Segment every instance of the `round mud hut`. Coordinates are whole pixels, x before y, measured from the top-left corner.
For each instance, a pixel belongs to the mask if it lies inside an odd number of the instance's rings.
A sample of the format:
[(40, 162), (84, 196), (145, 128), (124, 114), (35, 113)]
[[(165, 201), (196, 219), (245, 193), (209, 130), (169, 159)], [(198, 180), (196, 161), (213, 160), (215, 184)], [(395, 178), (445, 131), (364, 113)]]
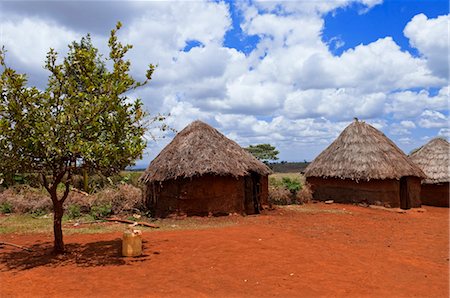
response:
[(313, 192), (313, 198), (317, 200), (332, 200), (339, 203), (360, 203), (380, 205), (387, 207), (398, 207), (405, 209), (421, 206), (420, 193), (420, 184), (424, 174), (394, 143), (381, 132), (367, 123), (355, 119), (338, 137), (335, 141), (318, 156), (305, 170), (306, 181), (310, 184)]
[(449, 142), (441, 138), (435, 138), (410, 155), (410, 159), (425, 173), (426, 179), (422, 181), (421, 196), (422, 203), (426, 205), (445, 207), (449, 207), (449, 199), (450, 195), (449, 190), (450, 175), (449, 166), (450, 145)]
[(251, 214), (257, 214), (268, 201), (268, 176), (271, 171), (267, 166), (237, 144), (209, 125), (200, 121), (195, 121), (178, 133), (175, 137), (150, 164), (140, 179), (145, 185), (145, 192), (146, 204), (154, 217), (165, 217), (172, 214), (183, 215), (226, 215), (230, 213)]

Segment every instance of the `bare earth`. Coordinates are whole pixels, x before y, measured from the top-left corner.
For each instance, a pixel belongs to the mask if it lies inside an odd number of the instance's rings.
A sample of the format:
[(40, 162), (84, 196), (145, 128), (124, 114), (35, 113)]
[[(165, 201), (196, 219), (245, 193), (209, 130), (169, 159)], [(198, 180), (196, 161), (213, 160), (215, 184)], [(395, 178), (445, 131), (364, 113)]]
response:
[[(405, 214), (346, 205), (315, 204), (304, 207), (284, 207), (260, 216), (238, 217), (235, 225), (208, 229), (165, 231), (145, 231), (144, 256), (139, 258), (123, 258), (118, 255), (121, 233), (93, 234), (75, 234), (66, 236), (65, 240), (70, 253), (57, 258), (48, 255), (53, 235), (21, 235), (9, 234), (0, 236), (2, 240), (32, 247), (36, 252), (30, 253), (13, 248), (0, 249), (0, 273), (1, 297), (31, 296), (60, 297), (140, 297), (144, 296), (163, 297), (198, 297), (339, 296), (362, 297), (367, 296), (388, 297), (449, 297), (449, 209), (426, 207), (427, 212), (409, 212)], [(229, 220), (225, 217), (210, 219), (218, 222)]]

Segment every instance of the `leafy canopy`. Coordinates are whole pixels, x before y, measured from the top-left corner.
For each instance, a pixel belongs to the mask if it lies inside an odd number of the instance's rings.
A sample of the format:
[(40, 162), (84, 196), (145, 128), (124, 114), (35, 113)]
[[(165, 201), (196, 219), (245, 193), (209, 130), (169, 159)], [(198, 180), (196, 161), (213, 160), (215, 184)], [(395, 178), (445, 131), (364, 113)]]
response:
[[(121, 44), (117, 38), (117, 32), (121, 27), (120, 21), (111, 32), (108, 44), (109, 48), (109, 58), (104, 58), (93, 45), (89, 35), (82, 38), (80, 42), (70, 43), (67, 55), (59, 64), (58, 53), (53, 49), (48, 52), (45, 67), (50, 73), (46, 90), (39, 90), (35, 87), (28, 87), (26, 76), (18, 73), (6, 65), (4, 48), (0, 52), (0, 66), (3, 70), (0, 77), (0, 87), (1, 91), (0, 104), (0, 178), (20, 173), (38, 173), (41, 177), (42, 183), (49, 193), (53, 204), (54, 211), (55, 251), (62, 252), (64, 249), (62, 240), (61, 219), (63, 212), (63, 204), (69, 193), (72, 175), (82, 169), (86, 169), (107, 175), (117, 172), (132, 164), (141, 157), (146, 144), (144, 137), (147, 126), (152, 122), (164, 122), (164, 117), (159, 115), (149, 120), (140, 99), (132, 100), (128, 96), (131, 91), (146, 84), (151, 80), (155, 66), (150, 64), (143, 82), (136, 81), (130, 74), (130, 63), (124, 56), (133, 46)], [(62, 182), (65, 186), (64, 194), (57, 193), (57, 187)], [(159, 127), (163, 130), (167, 127), (163, 124)]]
[(252, 145), (246, 148), (243, 149), (245, 149), (257, 158), (257, 159), (266, 163), (272, 160), (278, 160), (277, 154), (278, 156), (279, 152), (274, 146), (273, 146), (269, 144), (259, 144), (254, 146)]
[[(126, 94), (130, 91), (144, 85), (151, 79), (155, 66), (150, 65), (144, 82), (136, 82), (129, 73), (131, 63), (123, 58), (132, 45), (123, 45), (117, 41), (116, 31), (122, 26), (119, 22), (116, 29), (112, 30), (109, 42), (110, 53), (108, 59), (104, 59), (92, 44), (90, 36), (83, 37), (80, 42), (73, 42), (69, 47), (69, 52), (61, 64), (57, 64), (58, 54), (52, 49), (48, 52), (45, 68), (50, 71), (47, 89), (42, 92), (34, 87), (26, 87), (26, 77), (5, 66), (4, 51), (2, 51), (0, 61), (4, 69), (0, 80), (2, 92), (0, 104), (0, 150), (2, 158), (0, 168), (2, 173), (13, 171), (51, 173), (73, 170), (80, 166), (94, 169), (106, 174), (114, 173), (133, 163), (135, 159), (140, 158), (146, 145), (143, 136), (145, 132), (145, 114), (140, 100), (131, 101)], [(109, 61), (113, 65), (110, 72), (106, 66)]]

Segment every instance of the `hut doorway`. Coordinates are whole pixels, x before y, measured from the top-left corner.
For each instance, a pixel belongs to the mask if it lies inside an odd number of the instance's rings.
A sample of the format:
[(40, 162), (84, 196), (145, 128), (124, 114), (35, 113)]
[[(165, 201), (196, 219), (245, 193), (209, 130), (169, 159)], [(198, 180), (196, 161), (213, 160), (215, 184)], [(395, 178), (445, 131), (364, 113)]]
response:
[(245, 199), (244, 204), (246, 214), (259, 214), (261, 205), (260, 201), (261, 193), (261, 176), (255, 173), (251, 173), (251, 175), (245, 177)]
[(401, 209), (410, 209), (411, 207), (411, 205), (408, 190), (408, 181), (407, 177), (401, 177), (400, 182), (400, 205)]

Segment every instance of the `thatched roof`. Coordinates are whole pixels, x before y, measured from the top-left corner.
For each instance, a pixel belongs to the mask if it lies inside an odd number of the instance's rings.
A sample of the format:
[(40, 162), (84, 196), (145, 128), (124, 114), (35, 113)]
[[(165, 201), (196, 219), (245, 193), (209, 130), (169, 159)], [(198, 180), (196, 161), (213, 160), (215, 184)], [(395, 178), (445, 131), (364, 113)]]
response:
[(423, 172), (409, 160), (407, 156), (388, 138), (381, 132), (367, 123), (356, 120), (348, 126), (331, 145), (322, 152), (307, 168), (305, 172), (306, 177), (336, 178), (358, 180), (385, 179), (399, 179), (404, 176), (408, 176), (425, 177)]
[(435, 183), (450, 182), (449, 160), (450, 150), (450, 146), (449, 142), (441, 138), (435, 138), (410, 155), (410, 159), (423, 170), (427, 177), (424, 183)]
[(226, 176), (230, 175), (236, 177), (245, 176), (253, 172), (263, 175), (268, 175), (271, 171), (267, 166), (241, 147), (235, 142), (229, 139), (212, 127), (207, 124), (200, 121), (195, 121), (178, 133), (175, 137), (160, 153), (150, 164), (140, 179), (145, 183), (153, 181), (163, 181), (171, 179), (183, 178), (187, 178), (209, 174), (222, 176)]

